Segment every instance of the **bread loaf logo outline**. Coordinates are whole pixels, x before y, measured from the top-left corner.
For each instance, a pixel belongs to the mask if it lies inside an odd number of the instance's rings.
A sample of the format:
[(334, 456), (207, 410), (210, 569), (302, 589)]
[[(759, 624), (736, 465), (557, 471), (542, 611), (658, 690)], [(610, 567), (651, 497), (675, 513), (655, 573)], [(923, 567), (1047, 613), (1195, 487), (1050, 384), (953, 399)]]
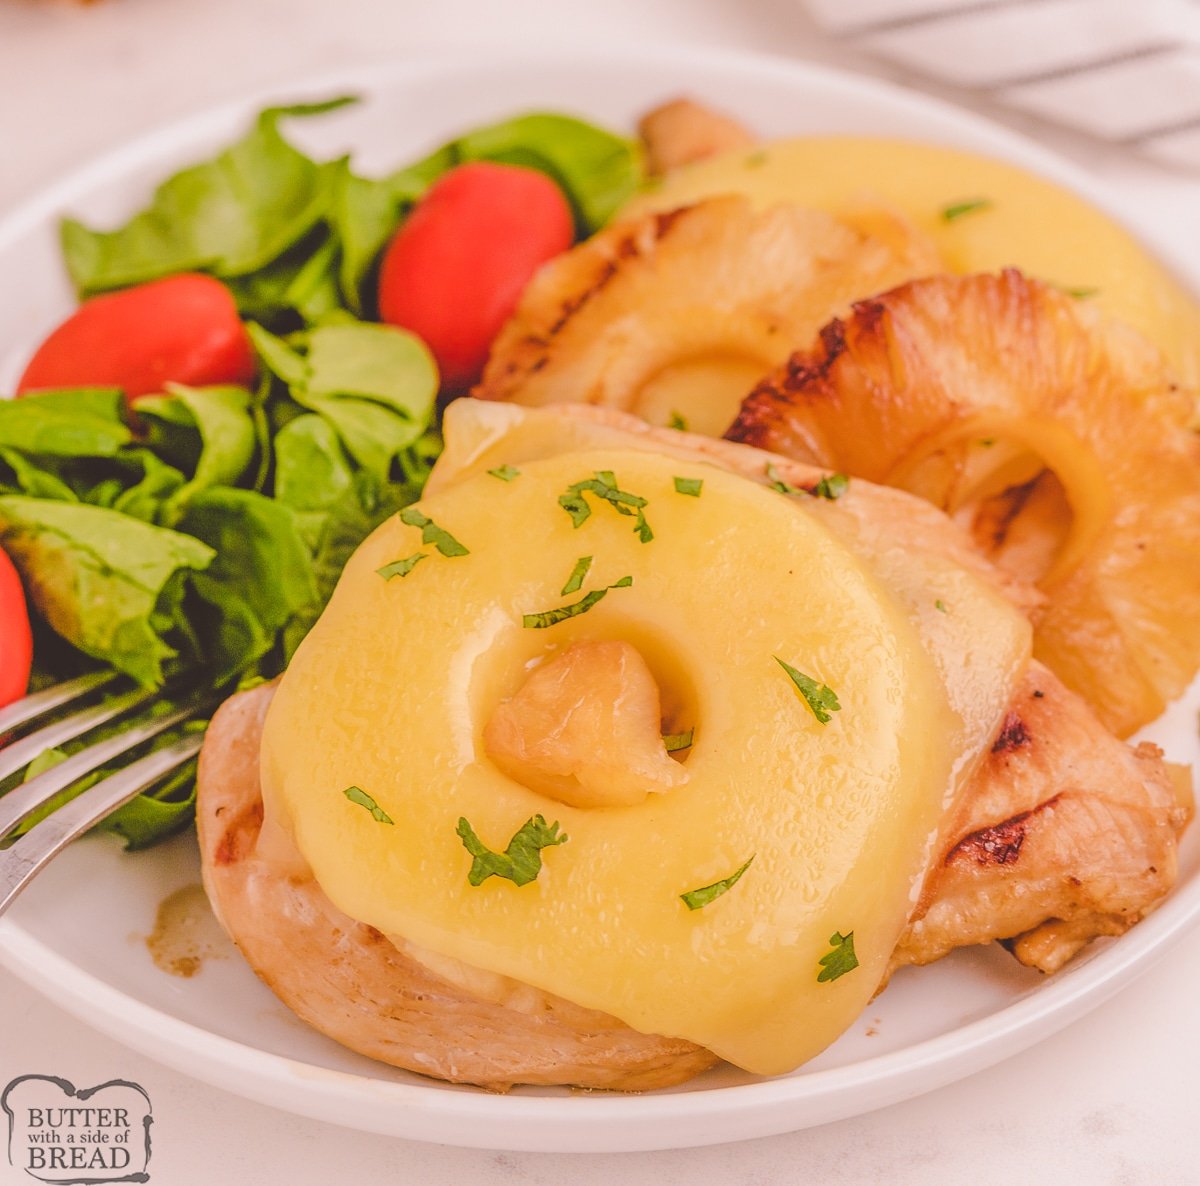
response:
[(35, 1180), (55, 1186), (103, 1186), (110, 1183), (144, 1183), (149, 1181), (148, 1165), (151, 1152), (152, 1103), (142, 1085), (117, 1078), (86, 1089), (78, 1089), (69, 1081), (55, 1076), (30, 1074), (11, 1080), (0, 1095), (0, 1107), (8, 1117), (8, 1162)]

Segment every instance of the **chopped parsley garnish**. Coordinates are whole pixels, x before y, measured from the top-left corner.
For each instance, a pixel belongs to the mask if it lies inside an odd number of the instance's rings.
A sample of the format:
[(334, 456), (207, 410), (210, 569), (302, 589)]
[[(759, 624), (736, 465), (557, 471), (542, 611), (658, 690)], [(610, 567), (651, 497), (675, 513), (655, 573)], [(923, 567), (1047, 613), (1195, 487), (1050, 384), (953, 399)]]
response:
[(1080, 300), (1087, 299), (1098, 295), (1100, 290), (1095, 287), (1063, 287), (1062, 290), (1065, 294), (1075, 299)]
[(418, 552), (408, 557), (391, 563), (377, 570), (377, 574), (387, 580), (397, 577), (405, 577), (414, 569), (419, 562), (427, 557), (428, 553)]
[(677, 476), (673, 479), (675, 491), (679, 494), (694, 497), (700, 497), (703, 486), (703, 479), (686, 478)]
[(550, 627), (568, 619), (585, 613), (602, 600), (610, 589), (630, 587), (633, 583), (633, 576), (626, 576), (606, 587), (591, 591), (577, 602), (548, 611), (523, 615), (522, 623), (525, 628), (538, 629)]
[(559, 505), (570, 514), (574, 528), (579, 528), (591, 515), (592, 509), (585, 496), (589, 493), (606, 502), (622, 515), (635, 517), (635, 532), (644, 544), (655, 538), (642, 509), (648, 504), (645, 498), (619, 489), (615, 475), (610, 471), (597, 471), (593, 477), (574, 484), (558, 499)]
[(377, 822), (390, 825), (395, 823), (370, 795), (357, 786), (352, 786), (345, 789), (344, 794), (349, 801), (355, 804), (366, 808)]
[(941, 210), (941, 217), (944, 222), (950, 223), (964, 216), (992, 208), (993, 203), (990, 199), (980, 198), (964, 201), (946, 206)]
[(812, 492), (815, 496), (829, 500), (836, 500), (846, 493), (849, 487), (849, 477), (841, 472), (823, 476), (817, 483)]
[(731, 889), (746, 871), (754, 858), (753, 854), (742, 866), (729, 876), (712, 884), (680, 894), (680, 898), (690, 910), (697, 910), (707, 905)]
[(990, 448), (994, 446), (996, 442), (996, 438), (983, 438), (979, 439), (978, 443), (981, 447)]
[(433, 544), (442, 555), (448, 557), (464, 556), (469, 554), (469, 550), (447, 531), (437, 525), (414, 506), (409, 506), (400, 512), (401, 522), (422, 529), (422, 543)]
[(820, 683), (801, 672), (777, 656), (776, 660), (785, 671), (819, 723), (825, 724), (830, 721), (832, 712), (840, 711), (841, 707), (835, 692), (826, 685)]
[(764, 150), (759, 150), (752, 153), (745, 158), (744, 163), (745, 167), (750, 168), (756, 168), (761, 167), (766, 164), (769, 159), (769, 154)]
[(694, 729), (690, 729), (684, 733), (663, 735), (663, 743), (668, 753), (678, 752), (689, 748), (693, 745)]
[(844, 935), (837, 931), (828, 939), (832, 949), (818, 961), (822, 969), (816, 978), (819, 983), (833, 981), (858, 967), (859, 963), (855, 953), (853, 941), (853, 930)]
[(794, 486), (787, 482), (781, 477), (773, 463), (768, 463), (765, 471), (770, 483), (770, 487), (780, 493), (792, 495), (808, 495), (809, 491), (800, 487)]
[(501, 466), (487, 471), (489, 475), (506, 482), (510, 482), (522, 472), (519, 469), (507, 464)]
[(591, 516), (591, 508), (581, 494), (572, 487), (570, 491), (560, 496), (558, 500), (559, 505), (571, 515), (573, 526), (577, 529)]
[(669, 416), (668, 427), (680, 431), (688, 431), (688, 421), (677, 411), (672, 411)]
[(944, 614), (949, 612), (948, 608), (942, 599), (937, 599), (934, 604), (936, 610)]
[(545, 818), (539, 814), (527, 821), (514, 835), (503, 853), (493, 852), (480, 840), (465, 817), (459, 819), (456, 831), (468, 853), (474, 858), (468, 874), (468, 881), (473, 886), (478, 886), (491, 876), (508, 879), (519, 887), (536, 880), (542, 868), (540, 852), (543, 848), (564, 844), (569, 837), (559, 832), (559, 822), (547, 825)]
[(561, 595), (567, 595), (579, 591), (594, 559), (591, 555), (580, 558), (576, 563), (567, 581), (561, 589)]
[(839, 498), (848, 491), (850, 479), (846, 474), (835, 473), (824, 476), (811, 487), (797, 486), (791, 484), (781, 477), (773, 462), (766, 465), (766, 474), (771, 489), (787, 495), (800, 495), (823, 498), (831, 501)]

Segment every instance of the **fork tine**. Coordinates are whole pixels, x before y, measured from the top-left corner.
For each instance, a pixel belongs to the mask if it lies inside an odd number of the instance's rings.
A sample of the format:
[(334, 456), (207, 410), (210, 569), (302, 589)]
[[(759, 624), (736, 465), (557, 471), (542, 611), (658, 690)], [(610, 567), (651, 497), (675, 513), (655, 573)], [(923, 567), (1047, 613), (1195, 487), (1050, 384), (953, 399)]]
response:
[(199, 751), (202, 741), (200, 734), (191, 734), (145, 756), (124, 769), (105, 779), (43, 820), (7, 850), (0, 853), (0, 916), (36, 874), (69, 843), (124, 803), (191, 759)]
[(87, 731), (147, 702), (159, 695), (155, 689), (135, 688), (49, 725), (12, 743), (0, 750), (0, 780), (16, 773), (44, 751), (79, 736)]
[(0, 737), (50, 711), (81, 697), (89, 692), (112, 682), (119, 677), (119, 673), (113, 670), (99, 670), (59, 683), (16, 701), (0, 710)]
[(216, 703), (216, 698), (209, 692), (195, 694), (183, 702), (176, 711), (160, 717), (143, 718), (133, 722), (119, 732), (77, 753), (19, 786), (0, 798), (0, 841), (29, 816), (82, 776)]

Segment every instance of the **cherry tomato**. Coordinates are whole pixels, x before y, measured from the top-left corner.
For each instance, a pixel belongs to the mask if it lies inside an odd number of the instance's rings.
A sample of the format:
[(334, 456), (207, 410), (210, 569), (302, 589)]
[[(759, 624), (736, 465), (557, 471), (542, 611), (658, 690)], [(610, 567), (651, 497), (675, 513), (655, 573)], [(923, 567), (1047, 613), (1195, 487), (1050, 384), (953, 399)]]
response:
[(32, 637), (29, 618), (21, 581), (15, 568), (5, 552), (0, 549), (0, 708), (24, 696), (28, 683), (32, 660)]
[(80, 386), (120, 386), (128, 398), (162, 391), (167, 380), (194, 386), (250, 383), (256, 372), (255, 355), (229, 289), (209, 276), (189, 273), (176, 275), (87, 300), (40, 345), (18, 384), (19, 396), (45, 388)]
[(379, 307), (382, 320), (414, 332), (429, 346), (439, 364), (444, 388), (461, 391), (480, 376), (493, 338), (515, 310), (522, 291), (540, 265), (569, 248), (574, 239), (572, 209), (557, 185), (545, 175), (529, 168), (476, 161), (450, 170), (431, 187), (389, 243), (382, 262), (379, 285)]

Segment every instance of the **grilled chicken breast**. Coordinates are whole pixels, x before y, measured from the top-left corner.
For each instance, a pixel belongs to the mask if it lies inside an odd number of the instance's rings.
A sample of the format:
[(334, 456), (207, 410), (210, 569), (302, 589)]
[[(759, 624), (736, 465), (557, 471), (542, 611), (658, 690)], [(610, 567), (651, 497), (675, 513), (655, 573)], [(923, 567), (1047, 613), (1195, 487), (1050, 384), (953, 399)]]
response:
[(757, 143), (757, 137), (744, 126), (733, 118), (687, 98), (677, 98), (652, 109), (638, 121), (638, 132), (644, 146), (648, 172), (656, 177), (673, 169), (726, 152), (749, 147)]
[(930, 963), (959, 946), (1003, 940), (1019, 962), (1052, 973), (1095, 936), (1121, 934), (1162, 901), (1177, 877), (1177, 840), (1192, 814), (1189, 774), (1176, 778), (1157, 747), (1145, 742), (1133, 748), (1112, 737), (1078, 694), (1071, 693), (1045, 666), (1033, 661), (981, 768), (976, 773), (944, 834), (946, 838), (927, 873), (920, 904), (893, 958), (893, 966)]
[[(291, 842), (276, 825), (264, 827), (258, 768), (259, 738), (273, 688), (265, 686), (235, 696), (219, 711), (206, 737), (199, 773), (198, 821), (205, 885), (219, 919), (259, 976), (301, 1018), (355, 1051), (410, 1070), (500, 1090), (520, 1082), (645, 1090), (685, 1081), (716, 1061), (712, 1053), (685, 1041), (638, 1033), (610, 1016), (574, 1005), (526, 985), (442, 958), (356, 922), (333, 907)], [(1027, 669), (981, 764), (944, 820), (909, 927), (897, 946), (892, 967), (933, 961), (957, 946), (1003, 940), (1019, 961), (1052, 972), (1094, 936), (1120, 934), (1157, 905), (1175, 881), (1177, 838), (1191, 814), (1190, 798), (1153, 746), (1127, 747), (1107, 732), (1084, 702), (1035, 661)], [(628, 415), (579, 406), (555, 411), (586, 431), (620, 432), (676, 456), (691, 456), (762, 481), (767, 460), (784, 481), (800, 486), (821, 472), (744, 446), (651, 427)], [(935, 551), (983, 573), (989, 568), (955, 524), (905, 495), (880, 489), (871, 528), (895, 547)], [(1037, 600), (1021, 582), (998, 574), (997, 585), (1026, 607)]]
[(585, 1087), (645, 1090), (668, 1086), (693, 1077), (717, 1061), (713, 1054), (688, 1042), (643, 1034), (604, 1014), (579, 1007), (531, 987), (433, 956), (349, 918), (330, 902), (287, 837), (276, 828), (263, 833), (263, 807), (258, 770), (259, 743), (273, 684), (237, 694), (220, 708), (208, 730), (200, 762), (197, 819), (205, 888), (217, 917), (256, 973), (286, 1005), (313, 1027), (359, 1053), (411, 1071), (502, 1091), (515, 1084), (571, 1084)]

